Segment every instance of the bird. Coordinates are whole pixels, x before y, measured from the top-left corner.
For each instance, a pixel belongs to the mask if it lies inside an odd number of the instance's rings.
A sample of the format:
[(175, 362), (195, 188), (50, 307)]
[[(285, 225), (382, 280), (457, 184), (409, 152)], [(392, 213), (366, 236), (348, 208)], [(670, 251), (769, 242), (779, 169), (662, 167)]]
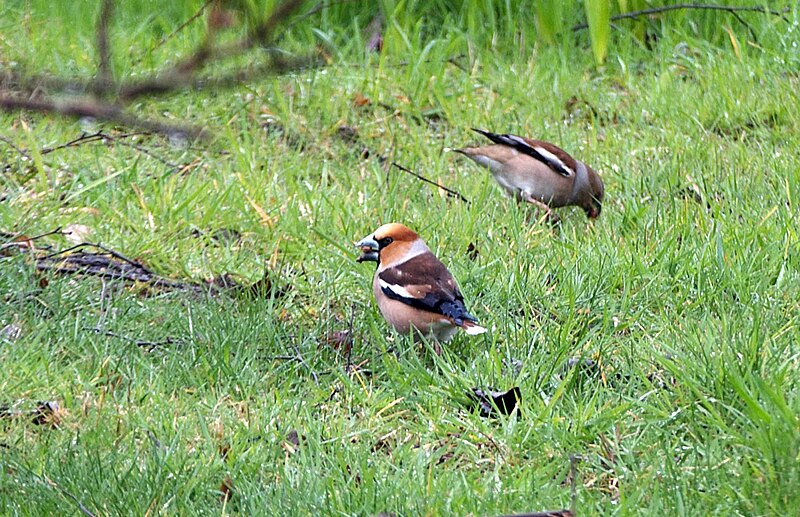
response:
[(588, 165), (574, 158), (565, 151), (552, 143), (522, 137), (511, 134), (498, 134), (474, 128), (472, 130), (490, 139), (494, 144), (480, 147), (469, 147), (452, 150), (464, 155), (480, 165), (488, 168), (497, 182), (515, 199), (528, 202), (543, 210), (550, 218), (553, 208), (574, 205), (581, 207), (591, 220), (599, 217), (604, 194), (604, 185), (598, 174)]
[(439, 342), (447, 342), (461, 327), (469, 336), (487, 332), (466, 309), (462, 295), (452, 275), (445, 266), (431, 251), (424, 241), (412, 230), (400, 223), (390, 223), (381, 226), (355, 245), (362, 250), (357, 262), (375, 261), (378, 265), (373, 280), (373, 293), (382, 316), (399, 334), (414, 334), (417, 339), (421, 336), (434, 341), (436, 354), (440, 353)]

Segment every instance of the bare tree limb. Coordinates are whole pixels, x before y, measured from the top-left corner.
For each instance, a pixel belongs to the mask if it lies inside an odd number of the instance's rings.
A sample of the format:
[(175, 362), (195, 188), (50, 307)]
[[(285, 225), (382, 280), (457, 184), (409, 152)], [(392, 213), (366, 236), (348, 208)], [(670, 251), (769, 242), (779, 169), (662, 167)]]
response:
[(150, 49), (150, 53), (154, 51), (163, 45), (177, 34), (188, 26), (200, 17), (204, 12), (208, 6), (218, 0), (207, 0), (193, 15), (174, 30), (168, 35), (163, 37), (159, 42)]
[(205, 129), (195, 126), (172, 124), (156, 120), (141, 118), (125, 112), (118, 106), (97, 101), (84, 99), (70, 100), (57, 100), (44, 97), (28, 99), (6, 92), (0, 91), (0, 108), (8, 111), (15, 110), (24, 110), (58, 114), (75, 117), (92, 117), (96, 119), (115, 122), (130, 127), (137, 127), (145, 130), (167, 135), (184, 135), (190, 139), (207, 137), (208, 133)]
[(103, 0), (101, 9), (97, 23), (96, 33), (98, 58), (98, 73), (93, 88), (94, 92), (99, 95), (106, 93), (113, 84), (113, 79), (111, 71), (111, 61), (108, 30), (114, 7), (114, 0)]
[(266, 43), (272, 35), (276, 27), (302, 5), (302, 0), (287, 0), (276, 8), (267, 20), (256, 26), (245, 36), (239, 40), (230, 44), (214, 48), (210, 40), (206, 40), (189, 56), (179, 61), (170, 69), (140, 81), (125, 85), (120, 88), (119, 98), (123, 101), (129, 101), (142, 96), (169, 92), (192, 83), (197, 72), (203, 69), (209, 61), (222, 59), (236, 55), (251, 49), (257, 45)]
[[(789, 22), (785, 15), (789, 8), (787, 7), (781, 10), (774, 10), (761, 6), (729, 6), (709, 4), (692, 4), (684, 3), (664, 6), (623, 13), (612, 16), (610, 20), (615, 21), (625, 19), (633, 19), (645, 16), (678, 10), (714, 10), (723, 11), (731, 13), (742, 12), (758, 12), (781, 17), (784, 21)], [(588, 28), (588, 23), (574, 25), (571, 29), (574, 33)]]
[[(21, 73), (12, 71), (0, 72), (0, 109), (7, 111), (26, 110), (58, 114), (73, 117), (91, 117), (166, 135), (181, 135), (191, 139), (208, 136), (206, 130), (195, 126), (171, 124), (167, 122), (138, 117), (124, 111), (119, 103), (129, 102), (141, 96), (170, 92), (190, 86), (207, 83), (214, 80), (200, 80), (196, 77), (208, 63), (236, 56), (259, 45), (263, 45), (275, 37), (276, 29), (303, 4), (303, 0), (285, 0), (261, 23), (257, 24), (238, 40), (226, 45), (215, 45), (214, 36), (215, 32), (209, 29), (203, 42), (191, 53), (176, 63), (151, 76), (138, 81), (116, 82), (112, 77), (109, 38), (109, 26), (114, 7), (114, 0), (103, 0), (97, 24), (96, 33), (98, 60), (98, 72), (94, 79), (84, 83), (78, 81), (50, 76), (28, 77)], [(263, 73), (292, 69), (297, 64), (273, 55), (269, 65), (258, 69)], [(101, 95), (116, 92), (114, 103), (73, 97), (88, 91)], [(55, 87), (68, 94), (65, 99), (56, 99), (48, 96), (40, 90)], [(212, 0), (208, 0), (197, 13), (175, 31), (181, 29), (199, 17)], [(236, 73), (223, 79), (225, 84), (233, 84), (240, 74)]]

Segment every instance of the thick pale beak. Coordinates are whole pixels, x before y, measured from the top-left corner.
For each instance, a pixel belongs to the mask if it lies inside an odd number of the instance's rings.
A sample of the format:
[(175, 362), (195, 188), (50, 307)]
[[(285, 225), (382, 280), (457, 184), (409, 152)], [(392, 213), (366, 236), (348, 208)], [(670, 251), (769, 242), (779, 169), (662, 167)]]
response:
[(357, 259), (357, 263), (369, 261), (379, 262), (379, 245), (372, 235), (363, 239), (354, 245), (360, 249), (361, 253)]
[(599, 217), (601, 212), (601, 207), (602, 207), (601, 203), (597, 201), (593, 201), (585, 210), (586, 214), (589, 219), (595, 219)]

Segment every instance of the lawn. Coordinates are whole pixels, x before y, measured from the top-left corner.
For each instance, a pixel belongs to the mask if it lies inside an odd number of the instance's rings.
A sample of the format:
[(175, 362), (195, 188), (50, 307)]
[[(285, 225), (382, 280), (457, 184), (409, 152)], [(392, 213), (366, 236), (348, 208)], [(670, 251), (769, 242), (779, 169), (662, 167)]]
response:
[[(293, 55), (319, 48), (323, 59), (292, 72), (258, 76), (229, 87), (190, 88), (136, 100), (127, 109), (139, 115), (206, 127), (209, 138), (191, 141), (107, 122), (30, 112), (0, 112), (0, 511), (7, 515), (223, 514), (326, 515), (491, 515), (571, 508), (578, 514), (792, 515), (800, 508), (800, 100), (800, 14), (742, 13), (746, 26), (727, 13), (675, 12), (642, 23), (616, 22), (608, 61), (597, 66), (585, 31), (568, 32), (555, 46), (539, 44), (528, 4), (511, 2), (489, 8), (468, 1), (458, 12), (438, 3), (383, 4), (382, 52), (364, 51), (377, 4), (334, 3), (296, 20), (275, 44)], [(357, 264), (354, 242), (392, 220), (414, 228), (456, 276), (471, 313), (490, 331), (480, 336), (457, 335), (438, 357), (431, 346), (394, 334), (378, 313), (371, 292), (374, 264)], [(590, 222), (579, 208), (560, 209), (556, 228), (504, 195), (489, 173), (447, 148), (483, 143), (472, 126), (553, 141), (600, 172), (607, 191), (601, 218)], [(0, 68), (84, 79), (95, 75), (95, 2), (10, 1), (0, 7)], [(117, 4), (111, 29), (114, 76), (124, 80), (152, 72), (198, 44), (206, 28), (201, 18), (179, 29), (202, 5), (201, 1), (161, 3), (139, 0)], [(48, 257), (81, 241), (102, 245), (187, 290), (44, 269), (63, 263)], [(469, 399), (472, 388), (506, 390), (520, 388), (519, 411), (486, 418)], [(214, 76), (258, 58), (258, 49), (208, 70)], [(461, 194), (466, 202), (391, 165), (392, 161)], [(98, 130), (108, 137), (58, 147)], [(11, 242), (59, 230), (25, 247)], [(224, 277), (242, 288), (215, 288)], [(658, 35), (640, 44), (638, 30)]]

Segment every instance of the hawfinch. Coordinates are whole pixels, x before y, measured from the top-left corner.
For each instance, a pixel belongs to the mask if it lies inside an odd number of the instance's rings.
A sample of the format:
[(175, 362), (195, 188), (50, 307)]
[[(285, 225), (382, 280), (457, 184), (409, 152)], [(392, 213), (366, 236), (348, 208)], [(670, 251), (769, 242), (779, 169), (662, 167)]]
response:
[(414, 331), (426, 337), (441, 341), (448, 341), (460, 326), (468, 335), (482, 334), (486, 329), (476, 324), (476, 319), (467, 312), (460, 292), (452, 275), (417, 234), (402, 224), (391, 223), (382, 226), (356, 244), (362, 250), (357, 262), (374, 261), (378, 263), (373, 282), (373, 292), (381, 313), (388, 323), (400, 334), (408, 334)]
[(509, 134), (501, 135), (478, 129), (472, 129), (492, 140), (495, 144), (481, 147), (471, 147), (453, 150), (468, 157), (477, 163), (488, 168), (498, 183), (512, 196), (518, 200), (523, 200), (542, 208), (549, 216), (552, 208), (574, 205), (581, 207), (589, 218), (594, 219), (600, 215), (604, 189), (603, 182), (595, 171), (584, 163), (575, 159), (559, 147), (547, 142), (525, 138)]

